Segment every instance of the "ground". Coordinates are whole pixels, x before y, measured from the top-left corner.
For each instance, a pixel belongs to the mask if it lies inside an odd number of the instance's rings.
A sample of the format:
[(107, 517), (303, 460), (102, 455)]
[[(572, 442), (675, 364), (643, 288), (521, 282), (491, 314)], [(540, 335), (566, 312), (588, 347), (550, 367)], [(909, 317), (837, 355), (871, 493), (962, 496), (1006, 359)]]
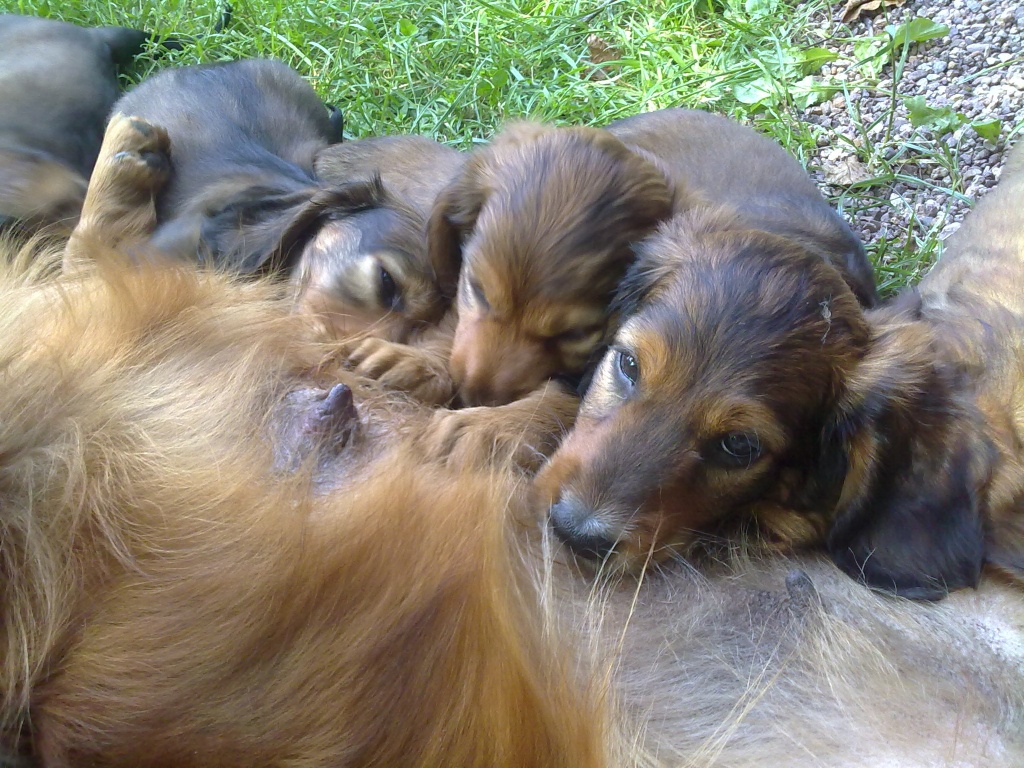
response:
[(0, 0), (0, 10), (60, 18), (78, 23), (131, 25), (185, 40), (184, 51), (144, 57), (126, 77), (126, 86), (158, 67), (253, 56), (278, 56), (307, 76), (321, 95), (346, 113), (346, 137), (408, 132), (424, 133), (464, 149), (489, 138), (505, 119), (529, 115), (558, 122), (598, 125), (638, 111), (680, 104), (729, 114), (774, 136), (804, 163), (868, 245), (884, 293), (915, 281), (933, 260), (974, 199), (997, 181), (1005, 150), (1024, 129), (1024, 12), (1015, 0), (910, 0), (901, 7), (883, 7), (843, 24), (843, 6), (814, 0), (800, 4), (778, 0), (612, 0), (608, 2), (569, 0), (463, 0), (383, 1), (235, 0), (230, 22), (221, 32), (215, 28), (224, 8), (217, 0), (135, 0), (119, 3), (96, 0)]

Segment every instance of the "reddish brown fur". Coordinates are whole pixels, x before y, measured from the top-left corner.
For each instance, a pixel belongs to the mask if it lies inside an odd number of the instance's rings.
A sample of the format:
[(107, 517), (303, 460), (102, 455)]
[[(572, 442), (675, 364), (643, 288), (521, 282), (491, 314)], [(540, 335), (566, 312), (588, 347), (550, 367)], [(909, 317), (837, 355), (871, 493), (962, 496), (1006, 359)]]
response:
[[(4, 620), (5, 723), (12, 733), (28, 712), (36, 758), (44, 765), (438, 765), (593, 765), (599, 758), (600, 716), (581, 706), (571, 671), (549, 666), (538, 629), (524, 614), (530, 585), (507, 579), (517, 569), (505, 549), (503, 504), (516, 493), (506, 480), (484, 473), (452, 483), (445, 469), (424, 465), (422, 456), (399, 449), (340, 496), (314, 497), (307, 473), (288, 478), (273, 473), (263, 414), (287, 391), (313, 376), (320, 350), (301, 341), (303, 331), (264, 291), (170, 270), (110, 273), (49, 291), (57, 306), (30, 290), (21, 291), (19, 316), (8, 324), (4, 371), (20, 384), (3, 407), (3, 513), (25, 537), (4, 537), (5, 606), (20, 608), (18, 622)], [(401, 589), (380, 566), (382, 562), (402, 563)], [(26, 566), (52, 562), (47, 573)]]
[(430, 225), (430, 247), (435, 263), (463, 253), (458, 305), (459, 320), (451, 353), (451, 373), (467, 403), (497, 404), (518, 398), (552, 375), (581, 373), (595, 347), (604, 339), (608, 305), (616, 284), (631, 260), (630, 245), (671, 212), (675, 191), (664, 171), (644, 155), (634, 152), (607, 131), (588, 128), (554, 128), (531, 123), (509, 125), (488, 147), (473, 154), (461, 173), (438, 200)]

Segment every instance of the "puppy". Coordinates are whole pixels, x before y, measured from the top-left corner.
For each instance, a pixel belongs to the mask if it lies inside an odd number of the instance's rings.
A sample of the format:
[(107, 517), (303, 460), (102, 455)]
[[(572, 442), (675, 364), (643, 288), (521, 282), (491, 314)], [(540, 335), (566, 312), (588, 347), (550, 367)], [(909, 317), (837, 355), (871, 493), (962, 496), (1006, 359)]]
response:
[(345, 185), (365, 193), (364, 206), (330, 217), (330, 222), (303, 252), (293, 271), (299, 309), (320, 316), (333, 338), (344, 339), (358, 332), (369, 331), (371, 337), (387, 342), (411, 341), (418, 335), (413, 332), (437, 322), (449, 304), (457, 269), (446, 263), (429, 263), (426, 242), (426, 223), (435, 197), (462, 164), (462, 153), (421, 136), (385, 136), (337, 144), (320, 151), (314, 162), (315, 177), (323, 185), (336, 188)]
[(0, 15), (0, 227), (8, 225), (31, 231), (48, 225), (67, 235), (76, 222), (85, 194), (88, 179), (99, 150), (106, 117), (119, 94), (116, 66), (125, 63), (142, 50), (149, 36), (143, 31), (113, 27), (87, 29), (60, 21), (5, 14)]
[[(1021, 734), (1024, 604), (1019, 593), (995, 582), (938, 606), (882, 601), (816, 558), (737, 563), (702, 576), (679, 570), (641, 584), (608, 584), (598, 591), (546, 551), (542, 532), (531, 523), (521, 472), (503, 456), (463, 466), (457, 444), (494, 431), (495, 414), (519, 413), (491, 434), (528, 442), (553, 428), (526, 417), (520, 405), (430, 413), (335, 379), (329, 350), (310, 340), (309, 319), (292, 314), (274, 286), (166, 264), (135, 264), (96, 245), (93, 269), (54, 277), (38, 257), (27, 274), (4, 260), (0, 274), (3, 386), (0, 390), (0, 498), (5, 526), (0, 548), (0, 758), (42, 766), (410, 765), (511, 766), (913, 765), (1016, 766), (1024, 756)], [(111, 197), (160, 183), (143, 177), (163, 139), (135, 118), (114, 118), (95, 177)], [(113, 234), (124, 202), (111, 209), (97, 187), (89, 218)], [(559, 399), (531, 403), (537, 418)], [(442, 456), (438, 427), (453, 450)], [(135, 228), (143, 212), (125, 218)]]
[(494, 404), (513, 400), (552, 376), (579, 377), (615, 329), (609, 302), (633, 258), (633, 247), (673, 213), (708, 204), (727, 204), (746, 220), (791, 238), (842, 270), (862, 301), (870, 305), (876, 298), (871, 269), (856, 238), (826, 203), (796, 161), (772, 141), (737, 123), (702, 112), (672, 109), (631, 117), (602, 128), (557, 128), (524, 122), (507, 128), (490, 146), (474, 154), (439, 199), (431, 220), (430, 243), (434, 262), (447, 252), (463, 259), (457, 301), (458, 319), (450, 359), (451, 374), (464, 402)]
[(703, 537), (732, 539), (751, 528), (772, 546), (790, 547), (826, 543), (839, 566), (871, 586), (913, 598), (936, 599), (957, 588), (975, 585), (985, 561), (1020, 574), (1022, 565), (1020, 415), (1021, 337), (1024, 327), (1016, 285), (1024, 276), (1024, 187), (1019, 150), (1008, 165), (1006, 182), (972, 214), (932, 273), (891, 305), (865, 313), (842, 273), (792, 239), (752, 226), (727, 211), (696, 210), (678, 216), (641, 247), (639, 262), (624, 283), (617, 308), (627, 318), (597, 371), (574, 430), (538, 479), (556, 531), (577, 551), (592, 558), (610, 557), (634, 568)]
[(153, 237), (153, 245), (166, 254), (215, 263), (245, 273), (283, 268), (331, 206), (345, 206), (348, 195), (319, 190), (312, 180), (313, 162), (317, 152), (339, 139), (323, 102), (297, 73), (275, 60), (248, 60), (165, 70), (143, 81), (118, 101), (114, 111), (136, 116), (167, 131), (173, 147), (173, 175), (156, 201), (159, 226)]
[(173, 176), (156, 203), (159, 225), (151, 244), (164, 253), (207, 261), (245, 273), (271, 272), (292, 274), (299, 310), (317, 313), (327, 331), (341, 336), (365, 329), (377, 336), (402, 342), (415, 329), (438, 321), (447, 305), (435, 271), (426, 263), (423, 200), (404, 177), (428, 179), (437, 188), (459, 155), (423, 138), (399, 137), (378, 144), (328, 145), (341, 139), (338, 128), (311, 87), (284, 63), (268, 60), (252, 60), (165, 71), (140, 84), (119, 102), (117, 110), (140, 117), (167, 130), (173, 147)]

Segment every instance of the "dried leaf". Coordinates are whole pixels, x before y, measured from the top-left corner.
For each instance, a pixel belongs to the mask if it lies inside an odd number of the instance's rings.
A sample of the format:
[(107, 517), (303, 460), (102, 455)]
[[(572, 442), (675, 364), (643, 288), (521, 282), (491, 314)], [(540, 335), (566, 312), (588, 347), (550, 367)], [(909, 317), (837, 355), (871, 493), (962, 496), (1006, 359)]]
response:
[(848, 186), (858, 182), (867, 181), (873, 177), (866, 167), (856, 156), (851, 154), (836, 160), (823, 160), (822, 166), (827, 184), (838, 186)]
[(847, 0), (841, 19), (843, 23), (849, 23), (858, 19), (863, 15), (867, 15), (883, 8), (899, 7), (905, 4), (907, 0)]
[(587, 44), (590, 62), (595, 66), (589, 75), (591, 80), (605, 80), (611, 76), (607, 67), (599, 66), (607, 63), (619, 60), (622, 56), (621, 52), (596, 34), (590, 34), (587, 39)]

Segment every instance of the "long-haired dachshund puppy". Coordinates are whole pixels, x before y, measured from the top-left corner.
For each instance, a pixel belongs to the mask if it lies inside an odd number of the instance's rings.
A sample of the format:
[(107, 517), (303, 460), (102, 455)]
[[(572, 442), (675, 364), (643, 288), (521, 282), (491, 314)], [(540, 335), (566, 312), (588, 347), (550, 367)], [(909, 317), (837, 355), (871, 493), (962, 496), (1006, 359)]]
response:
[(672, 214), (696, 205), (726, 203), (757, 226), (772, 227), (841, 269), (860, 299), (869, 305), (876, 300), (871, 268), (856, 237), (828, 205), (795, 160), (771, 140), (740, 124), (702, 112), (670, 109), (628, 118), (603, 128), (554, 128), (529, 122), (512, 125), (469, 159), (462, 171), (439, 198), (431, 221), (430, 250), (461, 256), (462, 268), (457, 300), (458, 322), (450, 358), (451, 373), (464, 401), (471, 403), (501, 403), (517, 398), (551, 376), (579, 376), (614, 330), (608, 305), (634, 256), (633, 247)]
[[(345, 334), (370, 327), (374, 334), (400, 341), (423, 323), (436, 323), (448, 306), (434, 271), (427, 262), (423, 203), (418, 196), (403, 197), (410, 185), (394, 182), (405, 171), (424, 177), (432, 173), (434, 187), (441, 187), (460, 155), (425, 139), (397, 138), (382, 147), (357, 142), (354, 147), (328, 146), (341, 138), (337, 125), (311, 87), (294, 71), (274, 60), (250, 60), (164, 71), (143, 82), (120, 101), (116, 110), (137, 116), (168, 131), (174, 173), (156, 203), (159, 225), (151, 243), (164, 253), (201, 258), (245, 272), (290, 272), (297, 281), (300, 308), (323, 312), (328, 329)], [(374, 171), (391, 163), (387, 180)]]
[[(962, 765), (1011, 768), (1024, 759), (1021, 734), (1024, 604), (1019, 593), (995, 582), (936, 606), (883, 601), (816, 558), (741, 563), (705, 577), (679, 571), (641, 584), (611, 584), (597, 592), (544, 549), (543, 529), (531, 522), (515, 449), (559, 433), (556, 415), (572, 414), (573, 398), (553, 390), (508, 406), (433, 413), (398, 404), (354, 380), (339, 384), (330, 349), (312, 341), (309, 319), (292, 313), (275, 287), (175, 265), (135, 264), (96, 245), (117, 231), (119, 215), (133, 229), (147, 213), (114, 198), (141, 199), (159, 187), (162, 166), (149, 161), (163, 140), (139, 120), (114, 117), (85, 208), (80, 256), (92, 256), (92, 268), (49, 278), (44, 258), (25, 273), (5, 256), (0, 274), (0, 377), (0, 762), (38, 766), (556, 766)], [(481, 463), (478, 446), (507, 446)]]
[(52, 225), (69, 233), (76, 222), (85, 194), (87, 182), (100, 147), (106, 118), (119, 93), (116, 68), (140, 52), (149, 36), (143, 31), (113, 27), (87, 29), (61, 21), (4, 14), (0, 16), (0, 226), (13, 225), (29, 230)]
[(422, 136), (398, 135), (368, 138), (334, 145), (320, 151), (313, 166), (318, 183), (335, 189), (346, 185), (369, 192), (366, 207), (331, 217), (331, 226), (311, 244), (295, 267), (293, 278), (299, 292), (297, 300), (301, 310), (318, 314), (335, 338), (345, 338), (356, 332), (367, 331), (371, 337), (391, 342), (411, 341), (425, 325), (432, 325), (449, 305), (454, 286), (446, 275), (453, 271), (448, 263), (434, 264), (427, 259), (426, 226), (435, 197), (457, 171), (464, 157), (460, 152)]
[(696, 210), (678, 216), (642, 247), (639, 261), (623, 286), (618, 307), (626, 319), (597, 372), (575, 428), (538, 480), (556, 530), (577, 551), (596, 558), (613, 557), (635, 566), (691, 543), (698, 534), (732, 538), (740, 527), (757, 529), (769, 543), (785, 547), (826, 542), (838, 565), (874, 587), (917, 598), (940, 598), (950, 590), (976, 584), (984, 561), (1021, 574), (1022, 558), (1021, 380), (1024, 316), (1017, 286), (1024, 277), (1024, 182), (1018, 150), (999, 189), (980, 205), (928, 277), (889, 306), (865, 313), (840, 272), (790, 239), (749, 225), (730, 211)]
[(326, 107), (303, 77), (276, 60), (247, 60), (164, 70), (143, 81), (119, 100), (114, 111), (136, 116), (167, 131), (173, 146), (173, 174), (157, 200), (158, 228), (152, 240), (164, 253), (226, 265), (245, 273), (279, 265), (317, 219), (311, 201), (316, 189), (312, 177), (315, 154), (339, 138)]

